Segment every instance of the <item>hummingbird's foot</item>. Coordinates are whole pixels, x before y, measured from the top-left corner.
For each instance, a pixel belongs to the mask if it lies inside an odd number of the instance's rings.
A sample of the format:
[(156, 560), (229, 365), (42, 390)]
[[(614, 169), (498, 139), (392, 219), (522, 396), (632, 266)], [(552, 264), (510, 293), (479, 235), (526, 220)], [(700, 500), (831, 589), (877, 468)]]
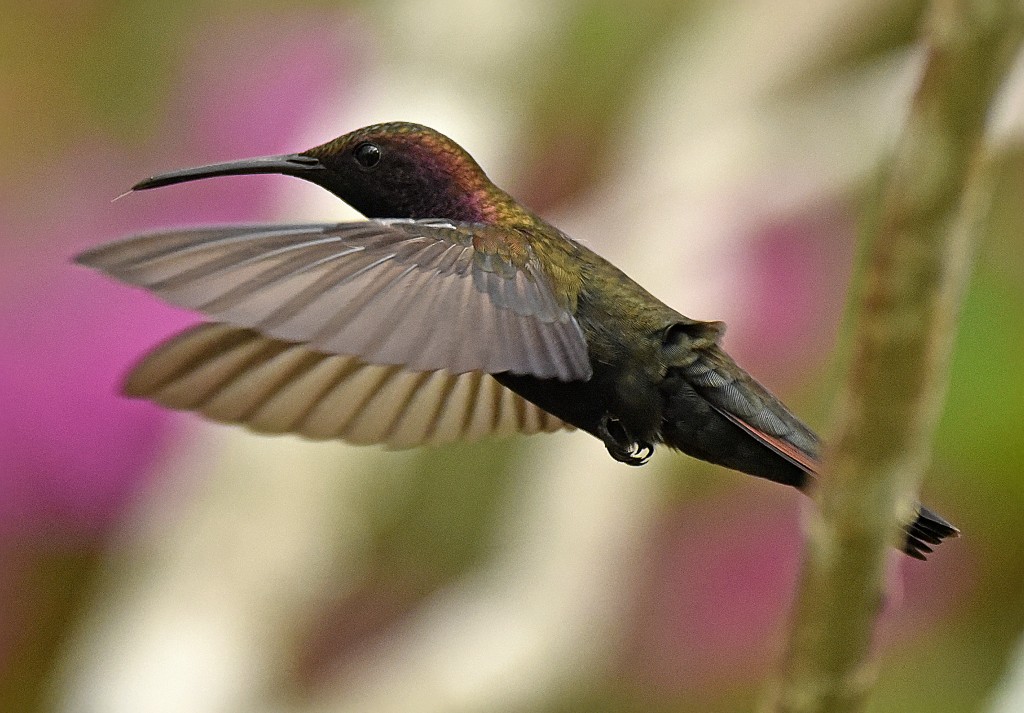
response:
[(654, 452), (654, 446), (649, 443), (635, 441), (626, 430), (621, 421), (605, 413), (598, 426), (598, 434), (604, 443), (611, 457), (617, 461), (633, 466), (639, 466), (645, 464)]

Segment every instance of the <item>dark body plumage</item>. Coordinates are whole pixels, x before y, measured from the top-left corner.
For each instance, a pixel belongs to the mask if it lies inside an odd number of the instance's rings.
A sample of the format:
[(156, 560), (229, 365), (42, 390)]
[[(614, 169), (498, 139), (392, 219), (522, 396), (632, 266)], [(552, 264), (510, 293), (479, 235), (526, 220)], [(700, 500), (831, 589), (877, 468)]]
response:
[[(445, 136), (416, 124), (395, 123), (367, 127), (300, 154), (254, 159), (175, 172), (142, 181), (136, 191), (217, 175), (272, 172), (301, 177), (330, 191), (372, 220), (334, 225), (229, 227), (159, 233), (102, 246), (79, 257), (79, 261), (208, 315), (216, 322), (192, 329), (157, 348), (129, 376), (126, 392), (261, 430), (402, 447), (498, 433), (548, 431), (572, 425), (600, 438), (616, 460), (639, 466), (660, 443), (704, 460), (805, 490), (812, 484), (820, 451), (817, 436), (720, 349), (722, 323), (691, 320), (655, 298), (616, 267), (538, 217), (494, 185), (467, 152)], [(904, 551), (920, 559), (956, 529), (920, 506), (917, 520), (908, 525)]]

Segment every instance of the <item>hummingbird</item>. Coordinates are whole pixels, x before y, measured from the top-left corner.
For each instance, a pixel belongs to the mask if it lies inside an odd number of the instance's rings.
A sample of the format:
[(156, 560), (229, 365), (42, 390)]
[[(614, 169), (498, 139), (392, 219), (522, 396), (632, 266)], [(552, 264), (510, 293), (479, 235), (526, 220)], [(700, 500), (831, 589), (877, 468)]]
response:
[[(124, 393), (265, 433), (284, 433), (401, 448), (502, 435), (580, 429), (600, 439), (613, 459), (633, 466), (645, 463), (659, 444), (715, 464), (809, 492), (819, 472), (820, 441), (814, 432), (722, 350), (723, 322), (692, 320), (663, 303), (618, 268), (538, 216), (493, 183), (469, 153), (447, 136), (419, 124), (396, 122), (367, 126), (300, 153), (254, 158), (175, 171), (145, 179), (131, 188), (135, 192), (218, 176), (271, 173), (300, 178), (324, 188), (368, 220), (325, 224), (239, 225), (154, 232), (103, 245), (78, 255), (76, 261), (210, 318), (157, 346), (126, 377)], [(945, 538), (960, 534), (947, 520), (918, 504), (907, 519), (900, 547), (906, 554), (922, 560)]]

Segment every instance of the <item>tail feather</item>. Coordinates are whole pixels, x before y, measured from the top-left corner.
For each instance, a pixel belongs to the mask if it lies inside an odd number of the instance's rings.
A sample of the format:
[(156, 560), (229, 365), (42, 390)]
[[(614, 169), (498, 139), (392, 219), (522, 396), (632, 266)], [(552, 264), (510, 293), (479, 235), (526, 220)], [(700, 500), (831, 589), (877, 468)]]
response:
[(906, 538), (902, 549), (907, 555), (923, 561), (934, 549), (929, 545), (938, 545), (945, 539), (951, 537), (959, 537), (960, 531), (953, 525), (937, 514), (923, 506), (917, 505), (917, 518), (904, 528)]
[[(819, 471), (819, 442), (817, 436), (764, 387), (738, 367), (725, 352), (715, 346), (694, 351), (696, 358), (681, 366), (672, 367), (662, 383), (666, 404), (661, 435), (663, 442), (688, 454), (756, 476), (795, 486), (806, 491)], [(905, 537), (901, 549), (909, 556), (923, 560), (946, 538), (960, 536), (957, 528), (930, 510), (918, 504), (914, 521), (905, 526)], [(760, 444), (776, 457), (772, 457), (752, 443)]]

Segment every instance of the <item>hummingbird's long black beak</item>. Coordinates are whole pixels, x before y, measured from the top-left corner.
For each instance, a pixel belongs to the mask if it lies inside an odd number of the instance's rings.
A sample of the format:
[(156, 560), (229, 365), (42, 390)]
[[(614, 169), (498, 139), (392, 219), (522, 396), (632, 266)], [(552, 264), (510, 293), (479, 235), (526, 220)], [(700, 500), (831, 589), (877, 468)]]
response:
[(219, 176), (274, 173), (288, 175), (315, 181), (314, 175), (326, 170), (317, 158), (300, 154), (260, 157), (177, 170), (148, 178), (131, 187), (133, 191), (146, 190), (196, 180)]

